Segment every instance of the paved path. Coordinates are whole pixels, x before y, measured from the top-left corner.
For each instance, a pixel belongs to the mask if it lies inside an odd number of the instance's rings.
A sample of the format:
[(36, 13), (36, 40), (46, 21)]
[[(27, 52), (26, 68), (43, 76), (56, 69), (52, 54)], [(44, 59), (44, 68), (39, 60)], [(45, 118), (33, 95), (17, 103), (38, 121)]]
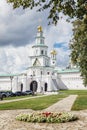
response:
[(70, 111), (73, 104), (77, 97), (77, 95), (71, 95), (59, 101), (46, 109), (44, 111), (56, 112), (61, 111)]

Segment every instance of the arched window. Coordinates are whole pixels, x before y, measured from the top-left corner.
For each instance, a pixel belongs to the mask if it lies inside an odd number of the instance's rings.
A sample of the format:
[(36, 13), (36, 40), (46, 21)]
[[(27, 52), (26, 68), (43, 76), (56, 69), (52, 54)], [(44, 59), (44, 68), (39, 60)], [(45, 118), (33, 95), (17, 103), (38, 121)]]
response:
[(43, 49), (42, 51), (41, 49), (41, 55), (45, 54), (44, 53)]
[(47, 90), (48, 84), (46, 82), (45, 85), (44, 91), (46, 92)]
[(38, 54), (38, 50), (36, 50), (36, 56)]
[(47, 55), (47, 51), (45, 51), (45, 55)]
[(47, 72), (48, 76), (50, 73), (51, 72)]

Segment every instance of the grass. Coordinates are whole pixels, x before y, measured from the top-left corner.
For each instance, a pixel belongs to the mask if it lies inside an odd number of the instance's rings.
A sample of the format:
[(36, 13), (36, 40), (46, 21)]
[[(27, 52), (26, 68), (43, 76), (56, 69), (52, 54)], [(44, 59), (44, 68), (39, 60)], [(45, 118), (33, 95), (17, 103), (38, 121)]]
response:
[(21, 96), (9, 97), (4, 98), (4, 100), (10, 100), (19, 99), (23, 98), (32, 97), (32, 95), (28, 95), (24, 96)]
[(77, 99), (72, 107), (72, 110), (82, 110), (87, 109), (87, 96), (85, 95), (81, 95), (77, 97)]
[[(0, 102), (0, 110), (4, 110), (19, 109), (27, 109), (40, 110), (44, 109), (55, 103), (60, 100), (67, 96), (72, 95), (70, 94), (74, 94), (78, 95), (78, 96), (72, 107), (72, 110), (82, 110), (87, 109), (87, 90), (66, 90), (62, 91), (59, 91), (59, 94), (58, 95), (54, 95), (43, 97), (31, 99), (24, 100), (22, 101), (18, 101), (7, 103), (1, 104)], [(27, 96), (25, 96), (21, 97), (15, 97), (12, 99), (23, 98)]]
[(20, 109), (27, 109), (40, 110), (44, 109), (55, 103), (65, 97), (67, 96), (65, 95), (61, 95), (61, 97), (60, 99), (60, 95), (51, 95), (49, 96), (43, 97), (33, 98), (35, 99), (30, 99), (19, 101), (12, 102), (1, 104), (0, 105), (0, 110), (5, 110)]
[(87, 95), (87, 90), (62, 90), (58, 92), (62, 93), (67, 94), (69, 95), (71, 94), (82, 95)]
[(78, 96), (76, 100), (73, 105), (71, 110), (75, 110), (75, 111), (79, 110), (83, 110), (87, 109), (87, 90), (67, 90), (63, 91), (59, 91), (68, 95), (73, 94), (79, 95)]

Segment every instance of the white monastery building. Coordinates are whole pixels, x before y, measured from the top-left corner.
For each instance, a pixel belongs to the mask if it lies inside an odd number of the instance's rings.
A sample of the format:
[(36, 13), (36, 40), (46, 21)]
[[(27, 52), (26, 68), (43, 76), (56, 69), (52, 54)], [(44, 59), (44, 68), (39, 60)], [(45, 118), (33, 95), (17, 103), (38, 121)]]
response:
[(42, 27), (40, 26), (38, 26), (37, 30), (36, 41), (34, 45), (32, 47), (33, 55), (28, 57), (30, 58), (30, 66), (26, 69), (24, 73), (16, 74), (17, 75), (13, 74), (5, 75), (0, 75), (0, 91), (5, 90), (10, 90), (14, 92), (17, 91), (22, 91), (31, 90), (35, 92), (48, 92), (57, 91), (61, 89), (87, 89), (87, 87), (84, 86), (83, 83), (82, 77), (80, 75), (79, 68), (73, 67), (71, 66), (67, 69), (58, 69), (57, 65), (56, 64), (56, 58), (57, 52), (53, 49), (50, 54), (50, 58), (48, 55), (48, 47), (46, 43), (45, 45), (45, 39), (43, 33)]

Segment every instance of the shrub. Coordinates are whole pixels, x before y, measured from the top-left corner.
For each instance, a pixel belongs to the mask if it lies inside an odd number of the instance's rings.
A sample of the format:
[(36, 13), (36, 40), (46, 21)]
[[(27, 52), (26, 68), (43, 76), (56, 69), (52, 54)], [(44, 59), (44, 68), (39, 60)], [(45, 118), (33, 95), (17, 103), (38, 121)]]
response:
[(32, 122), (45, 123), (45, 122), (48, 123), (62, 123), (67, 122), (74, 121), (78, 119), (78, 117), (70, 113), (66, 112), (57, 113), (49, 112), (33, 112), (35, 113), (27, 114), (22, 114), (17, 116), (16, 119), (22, 121), (28, 122)]

